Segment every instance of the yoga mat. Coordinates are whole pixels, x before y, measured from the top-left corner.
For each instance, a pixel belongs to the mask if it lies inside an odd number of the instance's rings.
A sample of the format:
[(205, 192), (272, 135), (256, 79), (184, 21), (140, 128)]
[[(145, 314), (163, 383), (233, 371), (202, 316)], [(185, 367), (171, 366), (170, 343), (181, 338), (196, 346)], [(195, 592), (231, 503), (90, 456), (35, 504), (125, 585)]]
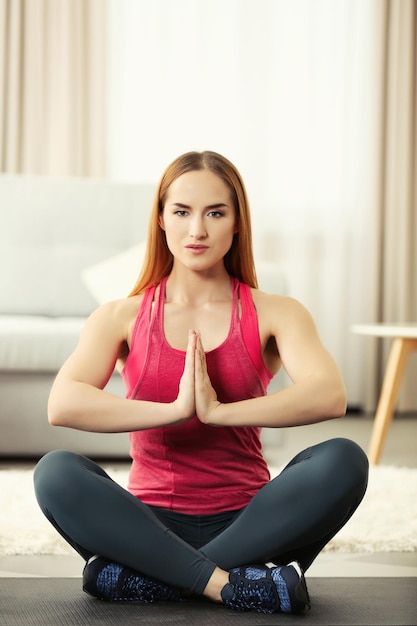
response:
[(417, 578), (310, 578), (309, 585), (312, 607), (308, 613), (298, 616), (282, 614), (266, 615), (255, 613), (236, 612), (202, 599), (194, 599), (178, 603), (158, 603), (145, 605), (138, 603), (106, 603), (95, 599), (82, 592), (80, 578), (0, 578), (0, 626), (69, 626), (80, 625), (115, 626), (139, 625), (230, 626), (256, 626), (283, 624), (290, 626), (306, 625), (337, 626), (341, 625), (368, 626), (411, 626), (417, 624)]

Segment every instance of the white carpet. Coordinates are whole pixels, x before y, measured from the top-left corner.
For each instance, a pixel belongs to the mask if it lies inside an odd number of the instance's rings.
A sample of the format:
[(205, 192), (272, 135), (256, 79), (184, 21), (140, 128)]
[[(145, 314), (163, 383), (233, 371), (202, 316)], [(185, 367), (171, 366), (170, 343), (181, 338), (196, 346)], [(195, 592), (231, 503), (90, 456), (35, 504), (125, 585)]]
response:
[[(417, 550), (417, 469), (379, 466), (371, 468), (368, 491), (361, 505), (348, 523), (328, 545), (326, 551), (355, 552), (399, 551), (404, 552)], [(70, 554), (74, 552), (53, 528), (40, 511), (34, 495), (31, 470), (0, 470), (0, 555)], [(105, 467), (109, 474), (123, 486), (127, 484), (127, 471)]]

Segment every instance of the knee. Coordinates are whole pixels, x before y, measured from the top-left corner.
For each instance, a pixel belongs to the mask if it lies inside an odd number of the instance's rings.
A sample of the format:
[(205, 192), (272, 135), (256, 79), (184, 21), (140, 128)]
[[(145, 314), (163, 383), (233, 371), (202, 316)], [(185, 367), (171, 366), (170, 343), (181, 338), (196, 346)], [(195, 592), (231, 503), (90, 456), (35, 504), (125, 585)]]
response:
[(56, 475), (60, 475), (62, 471), (66, 471), (72, 467), (79, 457), (79, 455), (73, 452), (66, 450), (54, 450), (46, 454), (40, 459), (35, 467), (34, 476), (36, 482), (42, 482), (45, 480), (53, 479)]
[(330, 441), (338, 457), (342, 459), (347, 463), (356, 465), (364, 470), (368, 472), (369, 463), (366, 455), (362, 448), (355, 442), (347, 438), (336, 438)]
[(355, 442), (347, 438), (336, 438), (327, 442), (329, 446), (331, 460), (333, 468), (337, 469), (336, 474), (341, 474), (349, 480), (358, 488), (365, 490), (368, 482), (369, 463), (366, 455), (362, 448)]
[(33, 477), (35, 493), (38, 501), (41, 506), (48, 506), (48, 501), (64, 491), (68, 488), (68, 484), (71, 480), (71, 476), (78, 462), (79, 455), (70, 451), (64, 450), (55, 450), (48, 453), (39, 460), (35, 468)]

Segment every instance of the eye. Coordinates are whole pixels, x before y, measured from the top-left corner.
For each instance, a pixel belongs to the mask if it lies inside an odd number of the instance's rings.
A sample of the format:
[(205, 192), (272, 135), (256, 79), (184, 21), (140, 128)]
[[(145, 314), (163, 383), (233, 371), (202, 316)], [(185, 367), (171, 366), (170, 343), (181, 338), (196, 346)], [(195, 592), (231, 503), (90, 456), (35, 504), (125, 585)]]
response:
[(221, 211), (213, 210), (208, 213), (208, 216), (216, 218), (222, 217), (224, 215)]
[(177, 209), (179, 210), (174, 211), (174, 215), (177, 215), (181, 217), (187, 215), (188, 213), (187, 211), (182, 209)]

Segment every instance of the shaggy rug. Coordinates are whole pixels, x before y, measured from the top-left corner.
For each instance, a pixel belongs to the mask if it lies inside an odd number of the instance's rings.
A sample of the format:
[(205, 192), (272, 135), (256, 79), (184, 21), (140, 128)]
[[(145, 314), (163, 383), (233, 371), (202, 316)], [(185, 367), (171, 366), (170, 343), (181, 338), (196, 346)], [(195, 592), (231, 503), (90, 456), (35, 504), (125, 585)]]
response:
[[(409, 552), (417, 550), (417, 469), (383, 466), (371, 467), (368, 490), (362, 503), (352, 518), (330, 543), (326, 546), (325, 551), (365, 553), (387, 551)], [(65, 542), (44, 517), (37, 504), (34, 494), (31, 470), (0, 470), (0, 556), (10, 555), (73, 554), (73, 550)], [(120, 484), (125, 487), (127, 483), (127, 471), (106, 465), (105, 470)], [(274, 476), (279, 470), (270, 470)]]

